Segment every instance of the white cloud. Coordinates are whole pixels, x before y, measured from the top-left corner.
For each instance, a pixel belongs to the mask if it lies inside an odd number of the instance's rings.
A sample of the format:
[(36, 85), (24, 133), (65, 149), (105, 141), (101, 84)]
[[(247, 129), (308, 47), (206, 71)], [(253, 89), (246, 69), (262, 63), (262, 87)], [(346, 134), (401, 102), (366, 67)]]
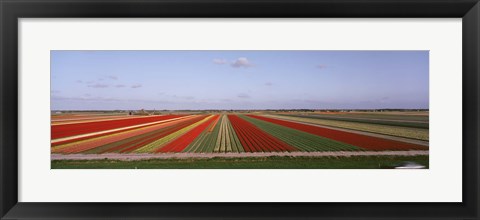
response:
[(252, 65), (252, 64), (248, 59), (244, 57), (241, 57), (239, 58), (233, 62), (232, 62), (231, 66), (236, 68), (245, 67), (245, 68), (253, 66)]

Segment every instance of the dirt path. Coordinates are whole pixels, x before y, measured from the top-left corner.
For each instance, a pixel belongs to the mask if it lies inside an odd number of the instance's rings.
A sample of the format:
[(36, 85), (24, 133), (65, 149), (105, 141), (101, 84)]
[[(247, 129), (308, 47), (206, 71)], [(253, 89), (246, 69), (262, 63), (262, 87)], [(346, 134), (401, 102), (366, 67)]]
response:
[(336, 151), (332, 152), (270, 152), (240, 153), (170, 153), (150, 154), (146, 153), (132, 154), (106, 153), (108, 154), (51, 154), (51, 160), (99, 160), (104, 159), (127, 160), (163, 159), (175, 158), (179, 159), (200, 158), (207, 158), (222, 157), (226, 158), (243, 157), (257, 157), (280, 156), (289, 156), (296, 157), (300, 156), (315, 157), (321, 157), (332, 156), (339, 157), (362, 156), (406, 156), (429, 155), (429, 151)]

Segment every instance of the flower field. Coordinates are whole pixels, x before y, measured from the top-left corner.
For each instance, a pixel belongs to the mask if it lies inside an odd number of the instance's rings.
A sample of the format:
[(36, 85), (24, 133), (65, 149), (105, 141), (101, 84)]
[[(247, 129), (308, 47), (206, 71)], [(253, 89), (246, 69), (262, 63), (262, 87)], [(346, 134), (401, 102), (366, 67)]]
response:
[(428, 146), (381, 137), (303, 123), (302, 121), (292, 121), (290, 117), (286, 119), (269, 117), (259, 114), (180, 114), (140, 116), (126, 115), (103, 115), (64, 115), (52, 117), (51, 128), (51, 152), (55, 154), (102, 154), (106, 153), (129, 154), (195, 153), (237, 153), (241, 154), (257, 152), (301, 152), (366, 151), (387, 151), (428, 150)]
[(325, 116), (321, 117), (314, 115), (269, 115), (273, 117), (280, 119), (289, 120), (327, 126), (368, 132), (387, 135), (407, 138), (420, 140), (427, 141), (429, 140), (429, 133), (428, 124), (424, 126), (428, 128), (423, 128), (419, 126), (410, 127), (406, 127), (404, 122), (403, 126), (393, 126), (390, 122), (390, 124), (385, 123), (381, 123), (377, 120), (371, 120), (366, 123), (365, 118), (363, 121), (356, 119), (346, 119), (338, 117), (334, 119), (331, 117), (329, 118)]

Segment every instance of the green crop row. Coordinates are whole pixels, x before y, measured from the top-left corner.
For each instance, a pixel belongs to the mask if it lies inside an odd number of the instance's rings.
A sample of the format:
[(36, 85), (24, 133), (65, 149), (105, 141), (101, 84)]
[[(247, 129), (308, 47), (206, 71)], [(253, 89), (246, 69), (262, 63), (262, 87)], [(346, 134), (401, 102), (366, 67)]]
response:
[(212, 131), (209, 132), (207, 128), (190, 144), (182, 151), (185, 152), (193, 152), (197, 153), (204, 152), (213, 152), (218, 134), (220, 129), (220, 123), (217, 123)]
[(417, 128), (411, 128), (405, 127), (384, 125), (353, 122), (323, 119), (311, 118), (305, 118), (293, 116), (275, 115), (268, 115), (271, 117), (295, 121), (315, 124), (348, 129), (368, 132), (387, 135), (427, 141), (429, 140), (429, 129)]
[(200, 134), (183, 152), (209, 153), (216, 152), (245, 152), (233, 128), (226, 115), (221, 115), (220, 121), (217, 123), (212, 131), (208, 131), (208, 128)]
[(194, 123), (173, 133), (161, 138), (143, 146), (142, 147), (135, 150), (133, 151), (136, 153), (148, 153), (160, 148), (164, 146), (170, 142), (171, 141), (177, 138), (191, 130), (197, 126), (203, 123), (212, 117), (213, 116), (208, 116), (210, 117), (205, 118), (200, 121)]
[(298, 149), (304, 151), (351, 151), (362, 150), (361, 148), (344, 143), (325, 138), (312, 134), (279, 125), (272, 123), (260, 120), (243, 115), (238, 115), (244, 119), (273, 136)]
[(291, 116), (303, 118), (321, 119), (328, 120), (338, 121), (353, 122), (369, 124), (387, 125), (392, 126), (396, 126), (412, 128), (420, 128), (427, 129), (429, 128), (429, 124), (428, 122), (416, 121), (401, 121), (378, 119), (358, 118), (346, 117), (342, 117), (326, 115), (283, 115), (282, 113), (282, 116)]

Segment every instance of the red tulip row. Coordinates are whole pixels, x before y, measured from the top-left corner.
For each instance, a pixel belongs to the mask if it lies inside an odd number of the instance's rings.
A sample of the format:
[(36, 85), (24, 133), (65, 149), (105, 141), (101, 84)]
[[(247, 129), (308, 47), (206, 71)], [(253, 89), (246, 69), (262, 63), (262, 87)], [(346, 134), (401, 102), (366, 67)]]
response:
[(349, 144), (369, 150), (424, 150), (428, 149), (428, 147), (420, 145), (402, 142), (398, 141), (375, 137), (354, 133), (331, 129), (327, 128), (304, 124), (287, 121), (266, 117), (255, 115), (247, 115), (250, 117), (273, 123), (320, 136), (341, 142)]
[(242, 119), (236, 115), (228, 115), (228, 119), (229, 119), (243, 147), (246, 152), (261, 152), (284, 151), (297, 151), (297, 149), (293, 147), (265, 132), (261, 130), (252, 124)]
[(109, 149), (107, 149), (99, 153), (112, 152), (129, 153), (155, 141), (165, 137), (178, 131), (203, 119), (208, 116), (199, 116), (184, 122), (178, 123), (160, 130), (155, 131), (148, 135), (140, 138), (134, 138), (122, 144)]
[(216, 115), (207, 121), (197, 126), (196, 127), (185, 134), (176, 139), (165, 146), (155, 151), (156, 152), (181, 152), (194, 140), (210, 125), (214, 124), (217, 120), (218, 122), (219, 115)]
[[(52, 142), (51, 144), (52, 148), (54, 146), (62, 145), (66, 144), (94, 138), (108, 136), (113, 134), (122, 133), (128, 131), (132, 131), (142, 129), (140, 128), (152, 127), (152, 126), (152, 125), (151, 123), (146, 124), (133, 127), (122, 129), (116, 129), (109, 132), (105, 132), (94, 134), (90, 134), (85, 136), (75, 137), (69, 137), (69, 138), (65, 140)], [(172, 122), (179, 120), (184, 120), (187, 118), (185, 117), (177, 117), (179, 118), (168, 119), (160, 121), (157, 122), (159, 123), (152, 124), (155, 125), (159, 125), (167, 123), (169, 124)]]
[(54, 139), (72, 136), (102, 131), (119, 128), (136, 125), (169, 119), (180, 117), (183, 115), (164, 115), (160, 116), (140, 117), (123, 119), (113, 120), (103, 120), (91, 122), (79, 123), (66, 124), (54, 125), (51, 126), (51, 138)]
[(57, 153), (96, 153), (109, 152), (115, 147), (126, 142), (133, 140), (138, 140), (142, 137), (146, 137), (153, 134), (170, 131), (173, 129), (180, 129), (195, 122), (198, 116), (193, 116), (191, 117), (184, 117), (177, 120), (169, 121), (162, 123), (140, 127), (103, 134), (85, 137), (81, 140), (77, 139), (69, 140), (68, 143), (63, 143), (55, 145), (52, 144), (52, 152)]

